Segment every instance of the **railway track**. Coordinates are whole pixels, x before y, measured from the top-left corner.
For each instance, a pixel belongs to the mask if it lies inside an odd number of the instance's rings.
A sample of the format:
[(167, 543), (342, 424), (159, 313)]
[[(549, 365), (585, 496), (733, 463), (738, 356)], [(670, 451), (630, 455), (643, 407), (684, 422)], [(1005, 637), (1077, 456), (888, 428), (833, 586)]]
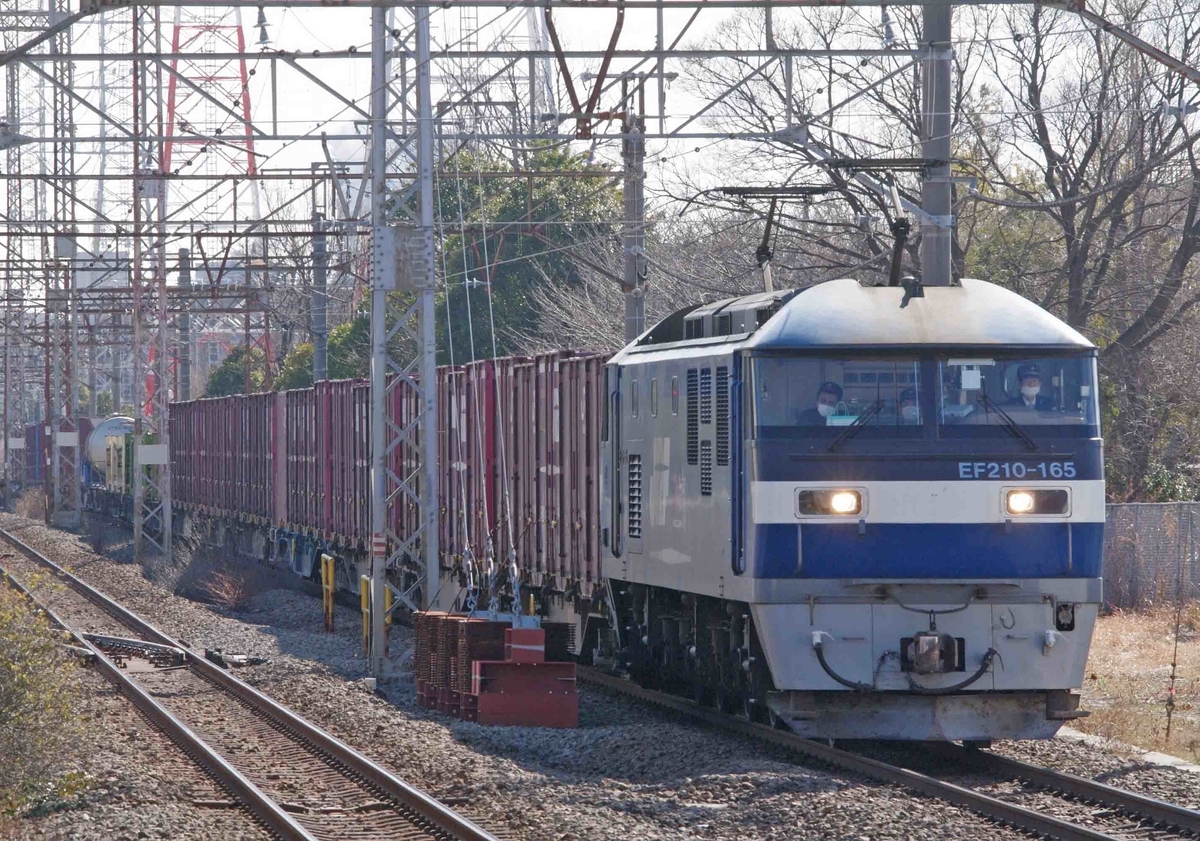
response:
[(18, 589), (29, 592), (23, 583), (48, 574), (65, 586), (37, 589), (36, 598), (53, 622), (74, 634), (76, 644), (152, 721), (230, 791), (240, 804), (271, 832), (285, 841), (374, 841), (381, 838), (391, 841), (497, 841), (496, 836), (393, 774), (160, 631), (6, 531), (0, 529), (0, 537), (17, 551), (0, 554), (0, 569)]
[[(641, 687), (627, 680), (593, 668), (579, 668), (579, 680), (681, 714), (708, 726), (764, 741), (829, 766), (891, 784), (968, 809), (987, 818), (1040, 837), (1074, 841), (1122, 841), (1200, 837), (1200, 812), (1090, 780), (981, 750), (970, 750), (953, 745), (923, 746), (916, 752), (899, 748), (872, 752), (900, 758), (891, 762), (856, 751), (842, 749), (700, 706), (686, 699)], [(979, 781), (971, 786), (963, 785), (941, 778), (952, 771)], [(989, 787), (1008, 789), (1002, 794), (989, 794), (979, 789)], [(1036, 806), (1023, 805), (1016, 800), (1037, 801)]]

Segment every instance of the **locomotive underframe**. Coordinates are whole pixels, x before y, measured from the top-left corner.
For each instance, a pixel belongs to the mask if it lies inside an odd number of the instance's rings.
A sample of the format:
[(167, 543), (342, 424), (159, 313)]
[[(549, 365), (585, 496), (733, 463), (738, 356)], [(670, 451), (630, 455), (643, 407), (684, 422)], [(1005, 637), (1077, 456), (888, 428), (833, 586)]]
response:
[[(1081, 684), (1100, 597), (1099, 579), (962, 582), (937, 581), (873, 582), (788, 582), (788, 592), (806, 584), (807, 597), (771, 603), (749, 603), (622, 581), (611, 581), (613, 628), (601, 635), (598, 653), (606, 661), (606, 644), (638, 683), (691, 698), (696, 702), (817, 737), (980, 741), (1005, 738), (1051, 738), (1064, 722), (1085, 715), (1073, 690)], [(961, 661), (942, 672), (919, 672), (900, 652), (903, 642), (931, 630), (965, 646)], [(817, 641), (825, 647), (826, 658), (817, 657)]]

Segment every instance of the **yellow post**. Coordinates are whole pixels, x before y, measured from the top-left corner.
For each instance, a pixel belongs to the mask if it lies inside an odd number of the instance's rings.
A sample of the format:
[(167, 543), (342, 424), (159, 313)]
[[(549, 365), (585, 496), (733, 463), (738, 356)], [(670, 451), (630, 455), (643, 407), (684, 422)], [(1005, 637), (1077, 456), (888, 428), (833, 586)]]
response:
[(393, 594), (392, 589), (385, 584), (385, 620), (384, 625), (385, 629), (384, 648), (385, 657), (388, 652), (388, 643), (390, 636), (390, 627), (392, 623), (392, 616)]
[(360, 578), (360, 593), (362, 616), (362, 627), (363, 649), (364, 657), (369, 657), (370, 609), (370, 578), (364, 574)]
[(322, 580), (324, 611), (324, 626), (326, 632), (334, 632), (334, 604), (335, 582), (335, 561), (333, 557), (323, 553), (320, 559)]

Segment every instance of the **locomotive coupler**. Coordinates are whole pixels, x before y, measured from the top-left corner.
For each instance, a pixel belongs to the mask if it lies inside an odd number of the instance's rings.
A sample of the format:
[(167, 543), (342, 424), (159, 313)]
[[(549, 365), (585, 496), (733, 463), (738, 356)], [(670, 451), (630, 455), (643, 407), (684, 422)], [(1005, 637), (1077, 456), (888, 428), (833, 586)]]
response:
[(901, 653), (901, 670), (923, 675), (938, 674), (956, 671), (960, 658), (959, 641), (949, 634), (921, 632), (910, 638), (902, 639)]

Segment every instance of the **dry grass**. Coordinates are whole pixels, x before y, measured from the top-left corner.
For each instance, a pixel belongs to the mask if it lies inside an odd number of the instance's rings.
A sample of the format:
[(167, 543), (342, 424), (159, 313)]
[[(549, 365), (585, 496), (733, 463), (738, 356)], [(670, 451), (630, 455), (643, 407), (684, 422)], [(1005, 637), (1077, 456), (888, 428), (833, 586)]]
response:
[(33, 609), (26, 599), (4, 585), (0, 585), (0, 816), (11, 817), (29, 805), (61, 795), (65, 779), (61, 774), (74, 751), (80, 726), (76, 713), (79, 696), (75, 664), (60, 646), (64, 634), (52, 630), (46, 617)]
[(1091, 717), (1074, 722), (1078, 729), (1096, 735), (1200, 761), (1200, 605), (1190, 603), (1181, 613), (1174, 707), (1169, 740), (1167, 736), (1168, 703), (1172, 660), (1175, 648), (1175, 610), (1165, 607), (1143, 612), (1118, 612), (1100, 619), (1090, 653), (1084, 687), (1084, 706), (1093, 712)]
[(253, 576), (242, 570), (225, 568), (213, 570), (199, 580), (198, 585), (200, 589), (208, 599), (217, 604), (230, 609), (240, 609), (246, 606), (259, 589)]
[(45, 513), (45, 496), (42, 488), (28, 488), (20, 495), (15, 504), (15, 511), (19, 516), (40, 521), (44, 519)]

